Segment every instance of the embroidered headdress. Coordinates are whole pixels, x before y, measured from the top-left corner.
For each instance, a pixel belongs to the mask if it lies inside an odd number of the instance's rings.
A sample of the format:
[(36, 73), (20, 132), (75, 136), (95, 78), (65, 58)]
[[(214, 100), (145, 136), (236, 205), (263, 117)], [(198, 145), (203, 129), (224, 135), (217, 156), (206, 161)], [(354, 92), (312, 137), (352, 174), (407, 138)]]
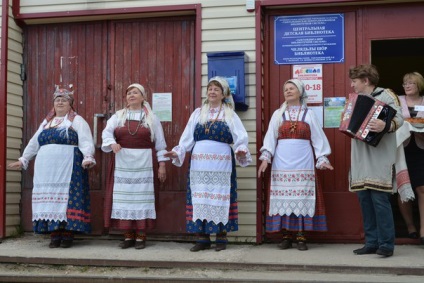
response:
[[(71, 108), (67, 114), (65, 115), (64, 120), (60, 126), (57, 128), (65, 131), (66, 135), (68, 135), (68, 130), (77, 114), (74, 110), (73, 107), (73, 100), (74, 102), (73, 93), (75, 92), (64, 88), (60, 88), (56, 84), (55, 89), (55, 90), (53, 94), (53, 102), (56, 98), (60, 97), (64, 97), (69, 101)], [(53, 107), (46, 116), (45, 119), (42, 124), (43, 127), (49, 122), (56, 116), (56, 112), (54, 107)], [(72, 85), (68, 86), (72, 88)]]
[[(55, 87), (55, 90), (53, 94), (53, 100), (54, 100), (58, 97), (63, 97), (70, 101), (71, 106), (72, 108), (74, 100), (73, 95), (74, 91), (71, 91), (65, 88), (60, 88), (57, 84)], [(68, 87), (72, 88), (72, 85), (71, 85)]]

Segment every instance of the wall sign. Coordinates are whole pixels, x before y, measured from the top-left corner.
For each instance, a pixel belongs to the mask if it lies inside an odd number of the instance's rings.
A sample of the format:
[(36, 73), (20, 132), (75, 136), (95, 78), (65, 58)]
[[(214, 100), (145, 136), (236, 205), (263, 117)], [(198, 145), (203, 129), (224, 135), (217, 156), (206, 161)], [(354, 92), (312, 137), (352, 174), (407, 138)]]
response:
[(323, 79), (322, 81), (323, 75), (322, 64), (313, 64), (309, 65), (293, 65), (293, 76), (291, 77), (302, 80), (305, 86), (305, 90), (308, 96), (307, 103), (322, 103), (323, 95)]
[(274, 60), (275, 64), (297, 64), (320, 63), (340, 63), (344, 62), (344, 14), (317, 14), (315, 15), (287, 16), (278, 16), (274, 18)]

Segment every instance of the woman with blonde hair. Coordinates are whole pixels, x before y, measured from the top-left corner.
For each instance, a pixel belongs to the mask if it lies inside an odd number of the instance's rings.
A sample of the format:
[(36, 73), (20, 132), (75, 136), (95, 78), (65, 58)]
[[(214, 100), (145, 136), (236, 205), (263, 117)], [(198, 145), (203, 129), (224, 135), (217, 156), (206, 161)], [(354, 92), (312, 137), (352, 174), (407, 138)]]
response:
[[(403, 202), (399, 200), (399, 209), (405, 221), (408, 231), (408, 237), (415, 239), (420, 238), (422, 246), (424, 243), (424, 157), (424, 133), (418, 131), (417, 126), (424, 127), (424, 124), (416, 123), (405, 123), (404, 126), (409, 126), (410, 130), (410, 137), (402, 144), (404, 145), (405, 157), (412, 188), (417, 196), (420, 219), (420, 231), (418, 232), (415, 226), (412, 210), (412, 202)], [(420, 73), (416, 72), (404, 74), (402, 87), (404, 88), (405, 95), (399, 96), (399, 100), (402, 108), (402, 114), (406, 121), (412, 121), (412, 119), (424, 121), (424, 92), (424, 78)]]
[[(104, 216), (106, 228), (112, 228), (124, 231), (124, 240), (119, 246), (123, 249), (135, 246), (135, 249), (144, 249), (146, 245), (146, 229), (153, 228), (156, 217), (154, 188), (157, 177), (161, 183), (166, 179), (165, 161), (170, 159), (163, 156), (166, 150), (166, 142), (160, 121), (153, 113), (147, 100), (147, 95), (143, 86), (137, 83), (127, 86), (126, 95), (127, 107), (116, 112), (108, 121), (102, 135), (103, 142), (101, 147), (104, 152), (113, 152), (114, 156), (111, 160), (107, 179)], [(157, 163), (153, 161), (156, 155)]]

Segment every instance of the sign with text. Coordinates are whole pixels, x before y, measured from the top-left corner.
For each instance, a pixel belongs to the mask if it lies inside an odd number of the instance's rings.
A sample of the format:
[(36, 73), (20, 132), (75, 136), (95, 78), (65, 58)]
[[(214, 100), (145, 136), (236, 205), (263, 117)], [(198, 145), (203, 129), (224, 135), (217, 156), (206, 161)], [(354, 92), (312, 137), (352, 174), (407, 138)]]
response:
[(157, 117), (158, 117), (161, 122), (172, 122), (172, 93), (153, 93), (152, 100), (152, 110)]
[(307, 103), (322, 103), (323, 95), (323, 85), (322, 87), (323, 82), (322, 78), (323, 78), (322, 64), (312, 64), (310, 65), (293, 65), (293, 78), (299, 79), (303, 82), (305, 86), (305, 90), (308, 96)]
[(278, 16), (274, 18), (274, 60), (275, 64), (297, 64), (320, 63), (340, 63), (344, 62), (344, 14), (317, 14), (315, 15), (287, 16)]

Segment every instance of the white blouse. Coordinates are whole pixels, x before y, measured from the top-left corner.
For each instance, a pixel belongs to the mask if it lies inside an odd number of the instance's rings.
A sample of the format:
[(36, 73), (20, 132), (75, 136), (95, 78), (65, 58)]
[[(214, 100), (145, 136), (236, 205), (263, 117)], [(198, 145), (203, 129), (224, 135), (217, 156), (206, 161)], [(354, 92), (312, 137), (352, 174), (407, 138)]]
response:
[[(316, 158), (317, 158), (317, 165), (328, 161), (327, 156), (331, 154), (331, 150), (330, 145), (327, 138), (318, 121), (318, 119), (315, 115), (313, 111), (308, 110), (304, 121), (310, 125), (312, 146), (313, 146)], [(260, 151), (262, 154), (259, 159), (262, 160), (266, 160), (271, 164), (271, 156), (274, 156), (276, 147), (278, 142), (278, 129), (282, 121), (281, 112), (278, 108), (273, 114), (269, 123), (268, 129), (264, 139), (263, 145)], [(299, 116), (299, 121), (304, 114), (304, 109), (303, 107)], [(286, 120), (290, 120), (288, 116), (286, 116)], [(287, 115), (284, 112), (283, 115)]]
[[(232, 135), (233, 141), (232, 147), (234, 152), (242, 151), (246, 151), (246, 156), (242, 158), (235, 157), (240, 166), (245, 167), (249, 165), (252, 161), (251, 155), (248, 146), (248, 135), (238, 115), (234, 112), (230, 121), (225, 120), (229, 128)], [(173, 164), (177, 166), (182, 166), (185, 156), (186, 152), (190, 152), (193, 148), (195, 144), (194, 135), (195, 128), (198, 123), (200, 118), (201, 108), (197, 108), (191, 115), (189, 120), (181, 137), (178, 146), (174, 147), (173, 151), (174, 151), (178, 154), (178, 158), (173, 159)], [(219, 114), (218, 120), (224, 120), (225, 116), (225, 111), (219, 111), (219, 108), (211, 108), (209, 114), (209, 120), (214, 120), (217, 116)]]
[[(160, 162), (169, 160), (169, 158), (163, 156), (167, 151), (166, 149), (167, 145), (166, 143), (162, 126), (158, 118), (152, 113), (153, 117), (153, 122), (154, 140), (157, 159)], [(119, 122), (117, 114), (114, 114), (107, 122), (106, 126), (102, 133), (102, 144), (101, 149), (105, 152), (112, 152), (111, 144), (116, 144), (114, 133), (115, 129), (119, 127)], [(144, 115), (144, 112), (128, 112), (127, 117), (131, 120), (140, 120), (140, 115)]]
[[(71, 123), (69, 120), (64, 121), (65, 124), (62, 126), (71, 126), (77, 132), (78, 136), (78, 147), (82, 153), (84, 157), (83, 162), (87, 161), (91, 161), (94, 165), (96, 163), (94, 157), (95, 149), (92, 134), (89, 126), (87, 122), (78, 114)], [(37, 154), (40, 148), (38, 141), (38, 136), (44, 129), (48, 121), (44, 120), (39, 127), (37, 131), (32, 138), (31, 138), (22, 155), (19, 159), (22, 163), (22, 168), (27, 169), (29, 161), (33, 159)]]

